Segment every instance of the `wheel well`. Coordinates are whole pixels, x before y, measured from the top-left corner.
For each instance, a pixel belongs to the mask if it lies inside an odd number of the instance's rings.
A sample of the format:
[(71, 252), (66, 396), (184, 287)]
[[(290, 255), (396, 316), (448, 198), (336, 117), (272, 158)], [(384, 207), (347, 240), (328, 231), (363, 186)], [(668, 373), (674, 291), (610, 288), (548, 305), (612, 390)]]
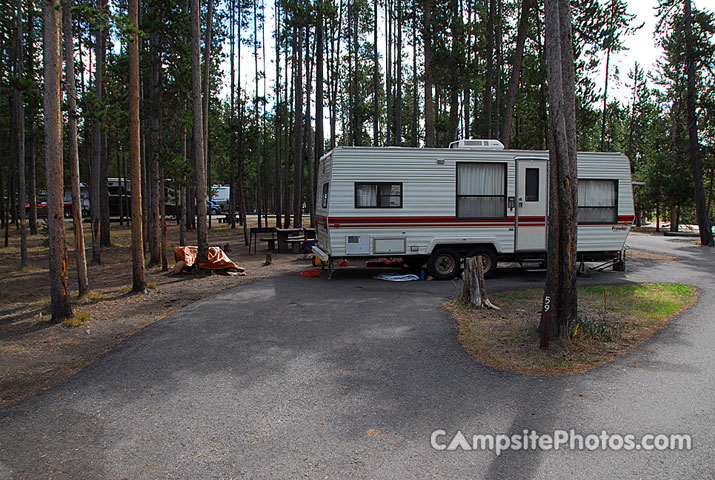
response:
[(456, 244), (445, 243), (441, 244), (436, 244), (430, 253), (430, 255), (435, 251), (441, 248), (449, 248), (453, 249), (458, 252), (461, 256), (465, 255), (475, 248), (483, 248), (490, 249), (496, 256), (497, 254), (496, 249), (493, 244), (489, 243), (482, 243), (474, 244), (476, 243), (464, 244)]

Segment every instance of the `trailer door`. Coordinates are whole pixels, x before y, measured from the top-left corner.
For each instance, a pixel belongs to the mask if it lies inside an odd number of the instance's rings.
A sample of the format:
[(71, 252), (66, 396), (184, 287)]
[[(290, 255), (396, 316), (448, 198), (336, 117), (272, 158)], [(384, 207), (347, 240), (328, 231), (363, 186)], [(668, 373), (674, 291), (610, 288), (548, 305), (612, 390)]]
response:
[(516, 198), (515, 221), (515, 243), (517, 252), (543, 252), (546, 247), (546, 222), (548, 199), (548, 161), (541, 159), (516, 159)]

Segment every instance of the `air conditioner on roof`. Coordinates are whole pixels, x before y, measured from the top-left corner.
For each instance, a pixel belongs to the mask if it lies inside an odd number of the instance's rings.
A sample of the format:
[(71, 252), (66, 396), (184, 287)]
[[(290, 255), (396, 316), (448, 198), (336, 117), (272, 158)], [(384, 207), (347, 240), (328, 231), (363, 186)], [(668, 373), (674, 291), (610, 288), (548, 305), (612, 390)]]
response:
[(497, 150), (503, 150), (504, 146), (499, 140), (491, 139), (462, 139), (450, 143), (450, 148), (457, 148)]

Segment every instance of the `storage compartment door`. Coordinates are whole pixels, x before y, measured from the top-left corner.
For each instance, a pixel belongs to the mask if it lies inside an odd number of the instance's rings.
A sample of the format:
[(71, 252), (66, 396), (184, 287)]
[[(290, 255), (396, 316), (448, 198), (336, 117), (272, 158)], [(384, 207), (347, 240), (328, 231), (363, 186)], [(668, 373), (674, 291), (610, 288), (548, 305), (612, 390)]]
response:
[(405, 238), (374, 238), (374, 254), (404, 254), (406, 251), (406, 242)]

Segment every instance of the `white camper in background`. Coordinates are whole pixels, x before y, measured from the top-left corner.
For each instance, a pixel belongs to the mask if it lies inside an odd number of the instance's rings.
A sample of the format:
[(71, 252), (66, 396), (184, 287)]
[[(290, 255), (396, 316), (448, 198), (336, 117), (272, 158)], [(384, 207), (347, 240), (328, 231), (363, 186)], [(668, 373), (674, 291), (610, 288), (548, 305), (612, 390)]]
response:
[[(453, 143), (449, 149), (386, 147), (339, 147), (326, 154), (319, 162), (316, 205), (316, 227), (318, 243), (313, 252), (332, 267), (333, 259), (352, 258), (401, 257), (408, 266), (426, 266), (428, 273), (438, 279), (448, 279), (460, 274), (462, 257), (483, 254), (486, 275), (493, 275), (498, 261), (546, 263), (549, 151), (505, 150), (497, 140), (463, 140)], [(584, 261), (619, 259), (634, 218), (630, 163), (626, 156), (619, 153), (596, 153), (578, 152), (578, 259)]]

